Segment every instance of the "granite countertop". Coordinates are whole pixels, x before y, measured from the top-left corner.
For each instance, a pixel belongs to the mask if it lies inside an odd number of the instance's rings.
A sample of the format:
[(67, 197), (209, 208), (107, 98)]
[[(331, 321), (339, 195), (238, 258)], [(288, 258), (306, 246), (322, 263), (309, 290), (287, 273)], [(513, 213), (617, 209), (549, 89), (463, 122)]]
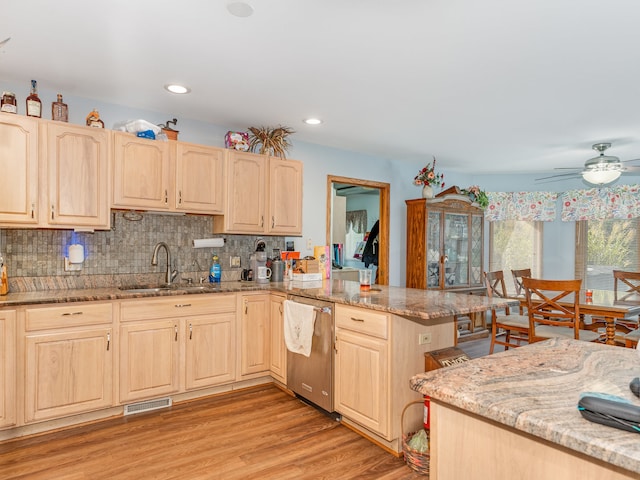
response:
[(640, 399), (634, 396), (629, 388), (630, 381), (640, 374), (640, 357), (636, 350), (567, 339), (553, 339), (476, 359), (462, 364), (416, 375), (410, 381), (411, 388), (436, 400), (587, 455), (640, 474), (640, 435), (591, 422), (583, 418), (577, 409), (580, 393), (597, 392), (618, 396), (640, 406)]
[(159, 297), (191, 294), (230, 293), (256, 291), (275, 291), (343, 304), (352, 305), (414, 318), (426, 320), (488, 310), (491, 305), (500, 306), (517, 304), (517, 302), (501, 299), (490, 299), (484, 296), (459, 294), (449, 292), (374, 285), (370, 292), (361, 292), (358, 282), (343, 280), (324, 280), (320, 288), (294, 288), (292, 282), (258, 284), (254, 282), (229, 281), (218, 284), (206, 284), (200, 289), (178, 285), (173, 289), (154, 292), (132, 292), (113, 287), (86, 288), (78, 289), (71, 288), (49, 289), (11, 293), (0, 298), (0, 307), (54, 303), (127, 299), (147, 297)]

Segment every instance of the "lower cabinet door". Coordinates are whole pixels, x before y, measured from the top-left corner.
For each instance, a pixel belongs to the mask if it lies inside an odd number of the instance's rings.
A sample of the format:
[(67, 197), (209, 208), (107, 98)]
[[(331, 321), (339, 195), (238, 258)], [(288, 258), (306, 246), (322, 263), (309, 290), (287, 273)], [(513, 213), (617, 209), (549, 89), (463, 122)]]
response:
[(172, 320), (163, 320), (120, 325), (120, 399), (121, 403), (147, 398), (171, 394), (179, 391), (179, 367), (180, 339), (179, 322)]
[(16, 425), (17, 421), (16, 408), (17, 390), (16, 383), (16, 310), (0, 310), (0, 428), (12, 426)]
[(60, 417), (113, 406), (113, 364), (112, 331), (110, 327), (69, 332), (26, 335), (25, 422), (31, 422)]
[(200, 388), (235, 381), (236, 374), (235, 339), (235, 312), (224, 314), (219, 314), (203, 317), (186, 318), (186, 388), (191, 389)]
[(334, 381), (335, 388), (334, 395), (335, 409), (341, 414), (380, 435), (386, 438), (390, 435), (389, 415), (388, 358), (388, 341), (337, 328), (336, 334), (335, 377)]

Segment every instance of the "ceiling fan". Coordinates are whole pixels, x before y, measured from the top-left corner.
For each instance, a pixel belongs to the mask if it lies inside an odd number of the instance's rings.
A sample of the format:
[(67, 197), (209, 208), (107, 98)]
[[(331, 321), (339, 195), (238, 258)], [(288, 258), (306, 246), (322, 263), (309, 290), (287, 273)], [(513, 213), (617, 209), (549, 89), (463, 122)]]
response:
[[(629, 166), (622, 164), (625, 163), (639, 161), (640, 159), (627, 160), (623, 162), (618, 157), (605, 155), (605, 151), (611, 147), (611, 143), (596, 143), (591, 147), (599, 153), (599, 155), (590, 159), (585, 162), (584, 167), (580, 172), (575, 171), (570, 173), (553, 175), (536, 179), (536, 181), (562, 177), (568, 177), (581, 175), (586, 182), (597, 185), (602, 185), (611, 183), (618, 179), (622, 173), (640, 172), (640, 166)], [(557, 170), (562, 169), (581, 170), (578, 168), (556, 168)]]

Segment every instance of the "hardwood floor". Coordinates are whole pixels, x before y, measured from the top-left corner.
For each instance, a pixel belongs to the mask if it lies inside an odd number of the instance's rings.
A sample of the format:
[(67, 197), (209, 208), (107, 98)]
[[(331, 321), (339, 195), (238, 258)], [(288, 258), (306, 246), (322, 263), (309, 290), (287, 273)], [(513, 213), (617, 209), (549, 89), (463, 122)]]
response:
[(228, 480), (252, 478), (261, 479), (394, 479), (410, 480), (427, 478), (410, 469), (405, 463), (336, 421), (272, 385), (180, 404), (167, 409), (103, 421), (54, 433), (0, 443), (0, 477), (4, 480), (21, 479), (90, 480), (109, 479), (221, 479)]

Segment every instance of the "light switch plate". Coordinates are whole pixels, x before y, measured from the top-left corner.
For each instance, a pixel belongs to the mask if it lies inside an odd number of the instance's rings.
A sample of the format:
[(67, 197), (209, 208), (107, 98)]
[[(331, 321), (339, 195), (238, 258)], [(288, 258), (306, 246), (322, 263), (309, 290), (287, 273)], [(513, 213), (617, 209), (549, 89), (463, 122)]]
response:
[(239, 268), (241, 265), (241, 257), (239, 256), (231, 256), (230, 259), (230, 267), (233, 268)]

